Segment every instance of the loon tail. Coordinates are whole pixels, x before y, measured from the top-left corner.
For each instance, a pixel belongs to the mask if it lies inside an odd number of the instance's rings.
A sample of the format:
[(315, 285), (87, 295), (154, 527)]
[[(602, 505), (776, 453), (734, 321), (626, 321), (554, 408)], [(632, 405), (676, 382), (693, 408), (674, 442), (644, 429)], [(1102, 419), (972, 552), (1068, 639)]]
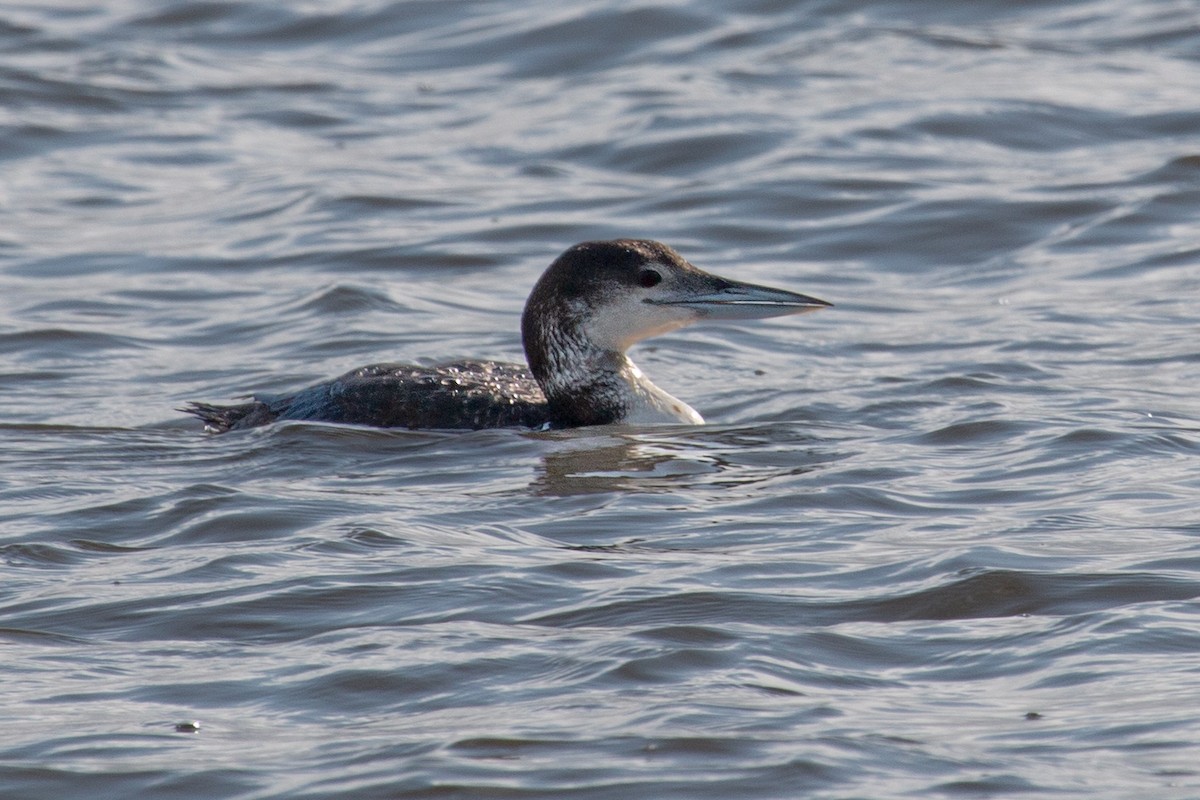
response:
[(186, 406), (177, 410), (197, 417), (204, 422), (206, 431), (213, 433), (223, 433), (231, 430), (253, 427), (266, 424), (274, 420), (276, 416), (267, 404), (261, 401), (255, 400), (248, 403), (233, 405), (217, 405), (200, 402), (191, 402)]

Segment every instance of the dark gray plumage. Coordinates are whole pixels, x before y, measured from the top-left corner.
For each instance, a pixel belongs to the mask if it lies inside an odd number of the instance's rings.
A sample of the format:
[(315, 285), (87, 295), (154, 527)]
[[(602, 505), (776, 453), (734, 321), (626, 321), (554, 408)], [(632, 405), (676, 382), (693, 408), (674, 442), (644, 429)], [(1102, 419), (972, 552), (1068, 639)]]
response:
[(414, 429), (520, 427), (541, 427), (549, 421), (545, 396), (528, 368), (514, 364), (491, 362), (463, 361), (428, 367), (399, 364), (379, 364), (362, 367), (332, 380), (305, 388), (293, 394), (257, 397), (249, 403), (229, 406), (193, 403), (183, 410), (202, 419), (208, 428), (216, 432), (260, 426), (278, 420), (304, 420), (386, 427), (406, 427)]

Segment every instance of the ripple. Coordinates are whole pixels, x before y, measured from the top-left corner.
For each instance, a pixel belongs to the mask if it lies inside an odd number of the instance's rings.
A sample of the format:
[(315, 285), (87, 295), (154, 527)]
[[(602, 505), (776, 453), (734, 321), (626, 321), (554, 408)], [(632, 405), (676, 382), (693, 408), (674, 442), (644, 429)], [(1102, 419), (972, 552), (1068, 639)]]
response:
[[(0, 347), (9, 357), (0, 398), (0, 547), (8, 720), (0, 736), (0, 794), (35, 797), (697, 797), (1185, 794), (1195, 787), (1197, 538), (1195, 381), (1197, 36), (1191, 9), (1167, 2), (905, 4), (824, 3), (397, 3), (121, 2), (92, 7), (29, 3), (5, 9), (0, 250)], [(716, 273), (828, 296), (838, 307), (824, 315), (679, 330), (636, 349), (638, 364), (711, 419), (707, 427), (449, 434), (297, 424), (209, 437), (173, 410), (187, 400), (286, 389), (371, 361), (521, 356), (514, 311), (547, 262), (574, 241), (623, 235), (658, 237)]]

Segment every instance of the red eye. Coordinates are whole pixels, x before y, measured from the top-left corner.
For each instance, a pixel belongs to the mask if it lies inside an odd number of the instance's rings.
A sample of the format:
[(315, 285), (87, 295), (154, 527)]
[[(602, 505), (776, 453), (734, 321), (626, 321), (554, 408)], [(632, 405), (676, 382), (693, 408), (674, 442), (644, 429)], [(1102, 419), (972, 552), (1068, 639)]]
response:
[(639, 285), (644, 288), (651, 288), (658, 285), (662, 280), (660, 273), (652, 269), (643, 269), (639, 274), (638, 279)]

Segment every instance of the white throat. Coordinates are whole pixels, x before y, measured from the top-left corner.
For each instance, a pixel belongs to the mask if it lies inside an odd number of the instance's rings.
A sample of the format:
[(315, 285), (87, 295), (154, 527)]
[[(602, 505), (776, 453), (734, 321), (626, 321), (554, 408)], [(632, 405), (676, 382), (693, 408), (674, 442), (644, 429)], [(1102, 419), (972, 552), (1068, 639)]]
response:
[(700, 414), (686, 403), (673, 396), (650, 381), (633, 362), (626, 357), (622, 376), (629, 387), (628, 406), (629, 410), (622, 422), (628, 424), (648, 424), (677, 423), (703, 425), (705, 421)]

